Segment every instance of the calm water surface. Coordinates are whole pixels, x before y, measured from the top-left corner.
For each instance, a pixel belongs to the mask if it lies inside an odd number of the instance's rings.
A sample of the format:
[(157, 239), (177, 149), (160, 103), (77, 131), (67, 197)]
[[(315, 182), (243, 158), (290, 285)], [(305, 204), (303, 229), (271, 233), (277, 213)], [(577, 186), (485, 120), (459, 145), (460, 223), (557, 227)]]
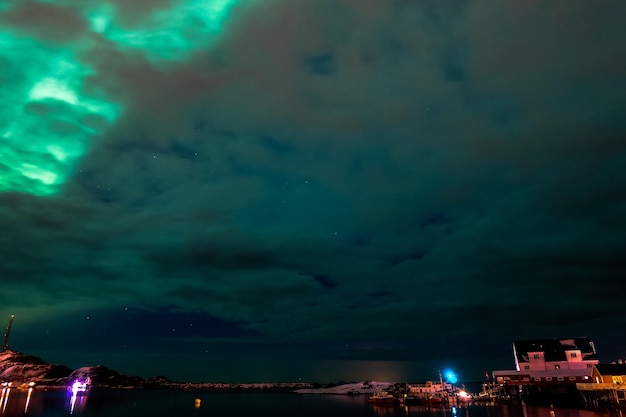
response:
[[(143, 390), (90, 392), (84, 396), (73, 397), (62, 391), (51, 391), (33, 390), (29, 397), (28, 392), (12, 389), (8, 396), (3, 395), (0, 404), (0, 417), (15, 417), (19, 416), (46, 417), (61, 416), (170, 417), (206, 416), (217, 417), (438, 417), (551, 417), (550, 409), (517, 404), (505, 406), (471, 406), (456, 408), (430, 407), (414, 405), (402, 406), (373, 406), (367, 402), (367, 396), (311, 395), (301, 395), (286, 393), (229, 393), (210, 391), (183, 391), (165, 390), (149, 391)], [(554, 408), (554, 417), (622, 417), (616, 412), (608, 412)]]

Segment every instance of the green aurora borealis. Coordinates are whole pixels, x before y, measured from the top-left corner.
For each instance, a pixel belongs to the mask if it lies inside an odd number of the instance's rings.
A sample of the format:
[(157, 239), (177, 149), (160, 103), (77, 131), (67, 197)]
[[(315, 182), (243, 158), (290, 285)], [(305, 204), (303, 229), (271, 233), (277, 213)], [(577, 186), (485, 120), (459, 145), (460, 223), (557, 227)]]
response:
[[(157, 65), (166, 65), (215, 42), (231, 10), (240, 1), (232, 0), (191, 0), (174, 3), (171, 7), (130, 19), (123, 19), (112, 4), (96, 4), (89, 2), (73, 7), (74, 16), (69, 16), (60, 8), (68, 2), (48, 2), (45, 12), (31, 19), (28, 25), (12, 25), (13, 22), (25, 20), (30, 2), (20, 3), (12, 8), (4, 2), (0, 9), (0, 65), (4, 68), (0, 77), (0, 99), (3, 105), (0, 109), (0, 191), (18, 191), (39, 195), (50, 195), (58, 192), (77, 166), (81, 158), (104, 131), (112, 125), (124, 110), (117, 101), (115, 92), (104, 91), (89, 80), (97, 76), (97, 70), (88, 58), (102, 49), (113, 50), (120, 54), (140, 54)], [(51, 33), (37, 29), (41, 20), (64, 18), (77, 27), (75, 33)]]

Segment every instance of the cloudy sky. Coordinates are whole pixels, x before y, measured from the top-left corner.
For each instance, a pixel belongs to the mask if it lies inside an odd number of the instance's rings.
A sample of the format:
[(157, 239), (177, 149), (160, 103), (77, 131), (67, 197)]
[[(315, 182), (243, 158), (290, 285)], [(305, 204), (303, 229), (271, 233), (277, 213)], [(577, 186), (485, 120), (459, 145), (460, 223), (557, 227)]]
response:
[(0, 322), (16, 314), (10, 347), (73, 367), (104, 364), (125, 373), (201, 381), (340, 380), (423, 380), (435, 378), (439, 369), (453, 367), (467, 380), (481, 379), (486, 371), (512, 367), (512, 339), (589, 336), (605, 362), (626, 356), (626, 336), (613, 330), (625, 324), (626, 226), (626, 2), (577, 0), (166, 0), (53, 1), (11, 0), (0, 3)]

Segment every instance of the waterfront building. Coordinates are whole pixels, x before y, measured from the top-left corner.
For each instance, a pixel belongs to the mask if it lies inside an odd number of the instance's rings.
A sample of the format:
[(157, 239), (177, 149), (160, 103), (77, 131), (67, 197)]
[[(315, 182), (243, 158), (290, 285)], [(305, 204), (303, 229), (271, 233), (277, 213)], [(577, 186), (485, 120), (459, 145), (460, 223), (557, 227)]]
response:
[(599, 384), (612, 384), (621, 386), (626, 383), (626, 364), (620, 363), (614, 363), (610, 364), (599, 364), (594, 366), (592, 373), (592, 379), (594, 383)]
[(493, 372), (494, 380), (497, 384), (514, 385), (562, 385), (566, 384), (573, 385), (577, 383), (589, 382), (593, 369), (599, 362), (594, 344), (585, 337), (576, 338), (527, 340), (513, 342), (513, 356), (516, 370), (501, 370)]
[(555, 339), (521, 340), (513, 342), (513, 357), (516, 369), (493, 371), (493, 382), (485, 392), (491, 396), (506, 397), (512, 396), (524, 398), (531, 402), (550, 404), (561, 401), (565, 404), (571, 404), (581, 399), (576, 384), (591, 382), (593, 369), (599, 362), (594, 344), (586, 336), (577, 338)]
[(620, 363), (618, 364), (600, 364), (594, 365), (591, 376), (591, 381), (584, 383), (577, 383), (576, 387), (582, 394), (586, 403), (591, 404), (596, 406), (601, 404), (601, 402), (622, 405), (626, 404), (626, 364)]

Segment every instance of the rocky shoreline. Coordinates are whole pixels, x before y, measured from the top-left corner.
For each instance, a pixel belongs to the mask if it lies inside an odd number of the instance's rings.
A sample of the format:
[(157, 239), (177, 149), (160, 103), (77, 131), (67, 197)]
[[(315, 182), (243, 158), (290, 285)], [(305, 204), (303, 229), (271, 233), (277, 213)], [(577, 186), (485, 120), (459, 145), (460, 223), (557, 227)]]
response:
[(73, 370), (65, 365), (51, 364), (37, 357), (24, 354), (13, 350), (8, 349), (0, 352), (0, 383), (11, 384), (12, 387), (27, 387), (32, 383), (45, 389), (66, 389), (73, 381), (90, 379), (91, 389), (189, 389), (241, 391), (246, 390), (271, 391), (294, 391), (304, 389), (318, 389), (328, 387), (321, 384), (301, 382), (293, 383), (209, 383), (175, 382), (164, 376), (158, 376), (151, 378), (145, 378), (122, 374), (105, 366), (91, 366), (83, 367)]

